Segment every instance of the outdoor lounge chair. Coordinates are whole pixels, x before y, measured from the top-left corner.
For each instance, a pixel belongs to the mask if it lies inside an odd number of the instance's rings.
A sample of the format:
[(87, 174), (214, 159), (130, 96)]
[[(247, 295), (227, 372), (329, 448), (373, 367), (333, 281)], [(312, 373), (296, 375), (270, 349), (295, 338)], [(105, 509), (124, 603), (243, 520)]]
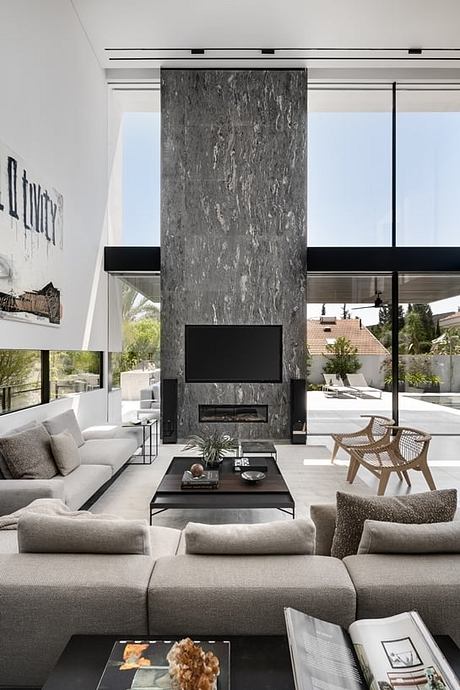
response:
[(367, 447), (387, 444), (390, 440), (391, 428), (394, 424), (394, 420), (383, 416), (375, 415), (360, 415), (364, 418), (369, 418), (368, 424), (363, 428), (355, 432), (332, 434), (331, 435), (335, 443), (331, 459), (333, 463), (339, 449), (341, 448), (351, 455), (351, 451), (355, 448), (359, 448), (363, 446)]
[(374, 397), (373, 394), (377, 393), (380, 400), (382, 397), (382, 390), (369, 386), (363, 374), (359, 373), (354, 374), (347, 374), (347, 380), (349, 385), (356, 394), (360, 396), (371, 395)]
[(345, 385), (342, 379), (339, 375), (335, 374), (322, 374), (325, 382), (322, 387), (323, 392), (327, 392), (332, 393), (337, 397), (341, 394), (345, 394), (353, 396), (356, 394), (351, 387)]
[(431, 436), (415, 429), (403, 427), (392, 427), (397, 433), (388, 444), (371, 447), (354, 448), (351, 452), (351, 459), (346, 480), (352, 483), (360, 466), (363, 466), (380, 479), (377, 494), (383, 496), (391, 473), (396, 472), (403, 475), (408, 485), (412, 486), (407, 471), (411, 469), (421, 471), (430, 489), (435, 490), (436, 486), (428, 466), (427, 457)]

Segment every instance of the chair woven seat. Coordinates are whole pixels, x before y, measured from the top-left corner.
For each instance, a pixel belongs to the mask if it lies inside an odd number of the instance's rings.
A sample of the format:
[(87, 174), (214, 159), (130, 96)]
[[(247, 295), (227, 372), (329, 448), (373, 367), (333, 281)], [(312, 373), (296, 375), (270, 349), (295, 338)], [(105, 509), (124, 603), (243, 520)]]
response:
[(378, 415), (360, 415), (363, 417), (368, 417), (369, 421), (365, 427), (355, 432), (339, 433), (331, 434), (334, 443), (334, 447), (331, 460), (333, 462), (340, 447), (350, 454), (352, 449), (358, 447), (380, 445), (386, 443), (390, 440), (390, 432), (389, 427), (395, 423), (392, 419)]
[[(352, 483), (361, 464), (379, 478), (378, 495), (383, 495), (391, 473), (396, 472), (400, 479), (404, 478), (410, 487), (411, 483), (408, 474), (409, 469), (421, 471), (430, 489), (436, 490), (435, 484), (428, 466), (427, 457), (431, 436), (421, 431), (411, 428), (395, 426), (391, 428), (396, 432), (389, 442), (381, 443), (376, 443), (372, 445), (350, 448), (351, 459), (348, 471), (347, 480)], [(392, 431), (389, 426), (388, 431)]]

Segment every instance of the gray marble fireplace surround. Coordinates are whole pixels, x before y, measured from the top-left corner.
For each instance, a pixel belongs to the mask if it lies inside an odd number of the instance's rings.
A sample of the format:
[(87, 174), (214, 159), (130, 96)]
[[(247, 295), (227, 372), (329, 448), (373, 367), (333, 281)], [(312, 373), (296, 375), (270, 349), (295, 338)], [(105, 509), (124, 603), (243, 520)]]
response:
[[(240, 438), (285, 439), (289, 438), (289, 379), (305, 376), (305, 279), (307, 75), (305, 70), (297, 69), (164, 69), (161, 73), (161, 228), (162, 232), (161, 271), (162, 326), (161, 351), (163, 378), (178, 378), (178, 439), (183, 439), (204, 429), (221, 430)], [(184, 330), (186, 324), (281, 324), (283, 328), (283, 383), (187, 383), (184, 374)], [(268, 405), (268, 423), (215, 423), (209, 426), (199, 423), (199, 405)]]

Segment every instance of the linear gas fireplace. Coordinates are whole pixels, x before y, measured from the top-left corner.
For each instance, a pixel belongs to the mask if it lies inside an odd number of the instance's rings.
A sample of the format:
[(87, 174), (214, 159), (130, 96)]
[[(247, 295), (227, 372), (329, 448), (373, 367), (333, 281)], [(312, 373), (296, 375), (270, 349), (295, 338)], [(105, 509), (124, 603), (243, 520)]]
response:
[(204, 423), (227, 423), (268, 423), (268, 405), (199, 405), (199, 422)]

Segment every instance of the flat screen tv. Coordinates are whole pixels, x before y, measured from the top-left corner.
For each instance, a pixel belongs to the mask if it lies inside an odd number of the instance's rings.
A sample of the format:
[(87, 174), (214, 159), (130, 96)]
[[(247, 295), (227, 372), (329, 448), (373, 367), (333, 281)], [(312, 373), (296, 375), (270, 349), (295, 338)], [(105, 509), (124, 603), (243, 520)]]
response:
[(278, 325), (185, 325), (185, 378), (187, 382), (224, 382), (228, 383), (259, 382), (277, 383), (282, 381), (282, 326)]

